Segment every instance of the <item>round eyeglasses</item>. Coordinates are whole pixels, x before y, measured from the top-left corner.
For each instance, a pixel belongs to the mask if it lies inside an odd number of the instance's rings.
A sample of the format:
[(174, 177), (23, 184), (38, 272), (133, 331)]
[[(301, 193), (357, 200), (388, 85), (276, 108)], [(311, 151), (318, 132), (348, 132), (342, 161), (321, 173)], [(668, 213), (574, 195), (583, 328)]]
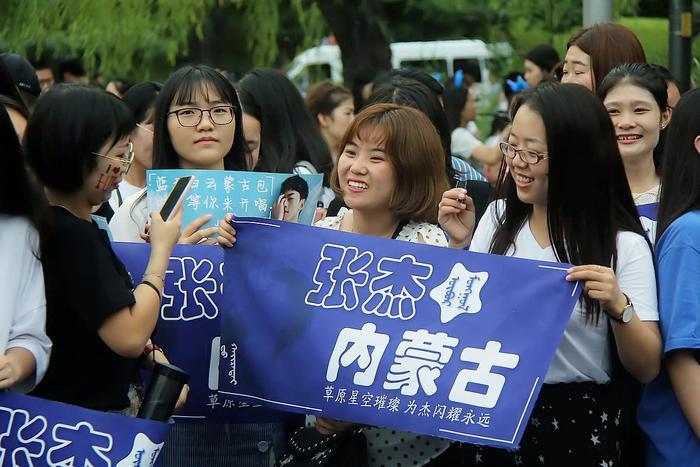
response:
[(209, 114), (210, 120), (216, 125), (226, 125), (232, 123), (234, 116), (235, 106), (229, 105), (220, 105), (209, 109), (191, 108), (185, 108), (169, 112), (167, 115), (175, 115), (180, 125), (184, 127), (194, 127), (200, 124), (201, 121), (205, 112)]
[(514, 159), (517, 154), (523, 162), (533, 165), (538, 163), (541, 161), (550, 158), (546, 152), (539, 152), (528, 149), (519, 149), (507, 142), (503, 141), (499, 143), (499, 147), (502, 154), (510, 159)]
[(122, 156), (118, 157), (105, 155), (97, 152), (93, 152), (90, 154), (118, 163), (124, 167), (124, 174), (128, 173), (133, 161), (134, 157), (133, 143), (129, 142)]

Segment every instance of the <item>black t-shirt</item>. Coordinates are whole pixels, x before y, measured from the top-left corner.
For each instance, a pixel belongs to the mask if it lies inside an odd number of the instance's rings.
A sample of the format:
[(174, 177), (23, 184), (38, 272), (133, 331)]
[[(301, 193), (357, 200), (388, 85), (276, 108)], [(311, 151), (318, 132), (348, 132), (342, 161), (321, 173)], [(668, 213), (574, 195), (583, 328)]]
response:
[(97, 332), (107, 318), (126, 307), (134, 304), (133, 284), (127, 270), (113, 252), (106, 233), (98, 229), (94, 223), (79, 219), (61, 207), (51, 207), (52, 228), (43, 257), (47, 305), (47, 333), (54, 344), (47, 373), (32, 395), (97, 410), (121, 410), (129, 406), (128, 393), (129, 384), (137, 374), (137, 361), (117, 355), (102, 341)]

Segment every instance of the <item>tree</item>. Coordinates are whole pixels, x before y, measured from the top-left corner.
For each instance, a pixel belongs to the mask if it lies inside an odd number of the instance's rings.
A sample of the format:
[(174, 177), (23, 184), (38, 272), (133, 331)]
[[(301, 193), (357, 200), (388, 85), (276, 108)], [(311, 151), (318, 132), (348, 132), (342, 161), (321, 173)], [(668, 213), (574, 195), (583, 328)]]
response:
[(99, 69), (103, 74), (126, 75), (136, 67), (145, 65), (161, 57), (165, 57), (169, 63), (174, 63), (176, 58), (187, 50), (188, 38), (192, 32), (202, 37), (202, 23), (213, 6), (229, 2), (240, 3), (244, 0), (96, 0), (2, 0), (2, 14), (0, 18), (0, 47), (26, 55), (31, 51), (34, 56), (48, 50), (56, 54), (81, 55), (87, 68), (92, 71)]

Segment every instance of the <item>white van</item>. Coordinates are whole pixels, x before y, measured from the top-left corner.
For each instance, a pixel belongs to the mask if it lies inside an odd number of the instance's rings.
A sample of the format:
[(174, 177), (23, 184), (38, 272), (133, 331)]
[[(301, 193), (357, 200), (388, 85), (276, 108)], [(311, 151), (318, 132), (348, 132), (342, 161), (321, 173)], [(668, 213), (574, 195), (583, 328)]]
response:
[[(411, 67), (417, 68), (432, 74), (439, 73), (443, 77), (453, 77), (455, 70), (461, 69), (470, 74), (479, 82), (488, 82), (489, 77), (488, 60), (495, 57), (510, 57), (512, 50), (508, 43), (488, 45), (478, 39), (463, 40), (430, 41), (422, 42), (402, 42), (390, 44), (392, 55), (392, 68)], [(343, 82), (343, 69), (339, 45), (323, 45), (308, 49), (295, 57), (286, 75), (302, 89), (306, 89), (310, 83), (324, 79), (339, 83)]]

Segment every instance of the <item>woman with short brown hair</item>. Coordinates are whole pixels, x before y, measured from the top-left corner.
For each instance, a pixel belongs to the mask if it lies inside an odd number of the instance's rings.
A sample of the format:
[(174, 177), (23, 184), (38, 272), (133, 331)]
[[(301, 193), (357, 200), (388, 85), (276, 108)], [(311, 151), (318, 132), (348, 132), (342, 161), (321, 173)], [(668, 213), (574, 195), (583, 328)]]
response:
[[(414, 109), (390, 104), (376, 104), (365, 108), (355, 119), (341, 142), (342, 151), (331, 177), (332, 187), (350, 209), (335, 217), (329, 217), (317, 223), (318, 226), (344, 231), (440, 246), (447, 246), (445, 234), (435, 223), (437, 219), (437, 207), (443, 192), (449, 185), (444, 166), (444, 150), (436, 129), (424, 114)], [(397, 459), (404, 459), (407, 465), (423, 465), (443, 453), (451, 443), (447, 440), (387, 429), (367, 427), (368, 466), (395, 465)], [(329, 434), (351, 428), (354, 424), (318, 417), (315, 425), (320, 433)]]

